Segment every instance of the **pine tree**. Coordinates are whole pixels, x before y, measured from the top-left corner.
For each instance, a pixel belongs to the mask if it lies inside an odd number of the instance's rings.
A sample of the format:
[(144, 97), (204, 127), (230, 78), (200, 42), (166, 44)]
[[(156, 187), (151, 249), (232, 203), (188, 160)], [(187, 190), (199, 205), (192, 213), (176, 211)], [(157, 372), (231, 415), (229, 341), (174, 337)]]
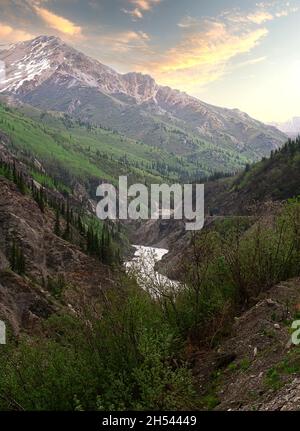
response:
[(35, 189), (33, 193), (33, 197), (37, 203), (42, 213), (43, 211), (44, 213), (45, 208), (44, 193), (42, 188), (39, 189), (41, 190)]
[(11, 269), (15, 272), (21, 275), (25, 274), (25, 257), (22, 249), (16, 245), (15, 241), (13, 241), (10, 258)]
[(100, 258), (102, 262), (109, 265), (109, 264), (113, 263), (113, 254), (112, 249), (111, 238), (109, 230), (106, 224), (104, 224), (102, 230), (102, 234), (100, 252)]
[(11, 270), (15, 271), (16, 265), (16, 244), (14, 240), (11, 248), (10, 259)]
[(21, 275), (25, 274), (25, 257), (22, 249), (20, 249), (18, 250), (18, 254), (17, 265), (16, 272)]
[(71, 236), (70, 223), (70, 213), (69, 198), (67, 201), (66, 222), (66, 228), (63, 237), (65, 240), (69, 241)]
[(60, 219), (59, 210), (57, 207), (56, 214), (56, 218), (55, 222), (54, 231), (55, 235), (60, 236), (61, 234), (60, 223)]

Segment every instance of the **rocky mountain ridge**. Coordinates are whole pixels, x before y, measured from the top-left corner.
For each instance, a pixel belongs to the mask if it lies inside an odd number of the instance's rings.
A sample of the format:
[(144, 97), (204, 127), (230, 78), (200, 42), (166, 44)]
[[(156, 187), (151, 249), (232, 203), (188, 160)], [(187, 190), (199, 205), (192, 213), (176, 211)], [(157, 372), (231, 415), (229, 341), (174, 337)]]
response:
[[(2, 94), (12, 95), (25, 102), (42, 109), (65, 112), (88, 121), (105, 125), (136, 139), (140, 139), (155, 146), (169, 147), (177, 153), (190, 154), (192, 146), (195, 151), (198, 145), (195, 141), (191, 147), (189, 140), (202, 140), (207, 143), (216, 144), (222, 149), (229, 149), (242, 156), (248, 156), (253, 160), (267, 154), (273, 149), (277, 148), (286, 140), (286, 136), (273, 127), (265, 125), (240, 111), (212, 106), (177, 90), (158, 85), (152, 77), (138, 73), (121, 74), (69, 46), (56, 37), (41, 36), (31, 41), (19, 43), (0, 53), (0, 60), (4, 62), (6, 67), (6, 77), (0, 84), (0, 90)], [(180, 150), (168, 142), (169, 134), (174, 142), (181, 133)]]

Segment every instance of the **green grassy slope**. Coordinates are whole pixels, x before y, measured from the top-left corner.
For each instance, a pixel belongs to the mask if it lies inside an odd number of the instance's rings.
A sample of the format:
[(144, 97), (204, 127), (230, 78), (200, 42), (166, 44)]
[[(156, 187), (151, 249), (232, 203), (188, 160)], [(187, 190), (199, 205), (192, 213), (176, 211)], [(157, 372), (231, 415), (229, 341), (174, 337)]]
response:
[(27, 107), (18, 110), (8, 108), (4, 105), (0, 105), (0, 129), (10, 137), (15, 149), (32, 154), (56, 171), (58, 167), (67, 170), (71, 176), (81, 179), (92, 177), (114, 180), (120, 175), (130, 175), (134, 181), (145, 181), (160, 182), (164, 180), (178, 180), (182, 177), (195, 174), (199, 168), (192, 163), (158, 148), (151, 147), (140, 142), (121, 136), (115, 132), (75, 121), (64, 115), (46, 113)]
[[(125, 105), (107, 96), (102, 96), (91, 91), (85, 92), (78, 90), (78, 96), (81, 101), (80, 109), (73, 112), (74, 118), (84, 119), (92, 124), (103, 125), (124, 135), (124, 140), (131, 143), (139, 140), (145, 144), (142, 151), (147, 161), (153, 161), (152, 154), (144, 154), (144, 150), (153, 148), (158, 152), (154, 158), (166, 162), (176, 170), (184, 180), (188, 177), (187, 173), (192, 173), (192, 177), (210, 175), (216, 171), (229, 172), (237, 171), (250, 162), (257, 159), (251, 152), (247, 153), (237, 150), (226, 144), (226, 138), (222, 139), (222, 144), (201, 139), (198, 134), (183, 121), (178, 121), (167, 116), (159, 116), (149, 112), (143, 114), (138, 107)], [(50, 110), (62, 113), (66, 111), (68, 105), (73, 98), (72, 94), (54, 94), (44, 93), (40, 90), (38, 98), (33, 100), (30, 99), (26, 101), (42, 110)], [(132, 145), (128, 152), (133, 153)]]
[(261, 204), (268, 201), (285, 201), (292, 198), (296, 198), (300, 196), (300, 138), (288, 141), (282, 148), (273, 152), (269, 158), (264, 158), (259, 162), (245, 168), (244, 171), (233, 177), (209, 182), (206, 185), (206, 192), (205, 199), (207, 211), (217, 215), (229, 213), (234, 214), (241, 214), (257, 204)]
[(238, 177), (234, 183), (234, 189), (237, 191), (243, 191), (249, 193), (254, 199), (263, 200), (267, 198), (271, 198), (277, 200), (285, 200), (300, 195), (300, 137), (293, 141), (290, 140), (279, 150), (272, 153), (270, 158), (265, 158), (260, 162), (247, 169), (241, 174)]
[[(73, 178), (77, 180), (104, 179), (116, 181), (119, 175), (129, 174), (133, 180), (161, 182), (165, 177), (155, 164), (170, 161), (170, 168), (164, 172), (171, 176), (178, 176), (177, 169), (179, 164), (177, 159), (165, 153), (121, 136), (116, 133), (99, 128), (95, 128), (75, 122), (66, 117), (61, 117), (49, 114), (43, 114), (36, 110), (30, 111), (31, 116), (26, 115), (30, 112), (22, 112), (0, 105), (0, 130), (10, 137), (11, 144), (20, 155), (38, 159), (53, 175), (59, 179)], [(175, 169), (172, 173), (172, 164)]]

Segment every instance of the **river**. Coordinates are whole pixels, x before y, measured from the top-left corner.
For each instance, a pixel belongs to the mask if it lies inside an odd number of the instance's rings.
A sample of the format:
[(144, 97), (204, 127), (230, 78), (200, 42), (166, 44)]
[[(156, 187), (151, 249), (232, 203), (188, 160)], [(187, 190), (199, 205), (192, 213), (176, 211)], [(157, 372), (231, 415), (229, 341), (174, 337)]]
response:
[(136, 277), (138, 283), (143, 289), (148, 291), (153, 297), (161, 296), (162, 293), (170, 292), (174, 292), (177, 287), (178, 287), (179, 283), (171, 280), (167, 277), (155, 270), (155, 265), (168, 253), (167, 249), (137, 245), (132, 246), (136, 249), (133, 259), (125, 264), (128, 272)]

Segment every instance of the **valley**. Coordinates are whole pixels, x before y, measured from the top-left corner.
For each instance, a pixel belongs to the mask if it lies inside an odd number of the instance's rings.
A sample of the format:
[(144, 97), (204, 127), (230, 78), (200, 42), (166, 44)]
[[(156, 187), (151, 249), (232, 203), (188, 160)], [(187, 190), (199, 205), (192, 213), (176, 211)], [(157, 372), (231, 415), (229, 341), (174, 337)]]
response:
[[(217, 108), (179, 91), (158, 84), (150, 76), (137, 73), (121, 74), (69, 46), (57, 37), (42, 36), (12, 45), (0, 52), (0, 60), (6, 63), (6, 75), (0, 85), (0, 317), (7, 325), (7, 345), (0, 349), (0, 411), (63, 410), (69, 411), (230, 410), (294, 410), (299, 408), (299, 347), (291, 343), (291, 324), (299, 317), (300, 289), (300, 203), (300, 139), (292, 140), (273, 126), (266, 125), (235, 109)], [(177, 184), (203, 182), (205, 186), (205, 225), (200, 232), (186, 232), (184, 220), (148, 220), (122, 221), (100, 220), (96, 217), (96, 190), (99, 184), (110, 183), (116, 187), (121, 175), (127, 175), (129, 184)]]
[(150, 294), (154, 299), (158, 296), (180, 289), (180, 284), (177, 282), (168, 278), (155, 269), (164, 256), (168, 255), (169, 251), (161, 248), (138, 245), (134, 245), (135, 252), (132, 260), (125, 263), (126, 269), (128, 274), (136, 279), (140, 287)]

